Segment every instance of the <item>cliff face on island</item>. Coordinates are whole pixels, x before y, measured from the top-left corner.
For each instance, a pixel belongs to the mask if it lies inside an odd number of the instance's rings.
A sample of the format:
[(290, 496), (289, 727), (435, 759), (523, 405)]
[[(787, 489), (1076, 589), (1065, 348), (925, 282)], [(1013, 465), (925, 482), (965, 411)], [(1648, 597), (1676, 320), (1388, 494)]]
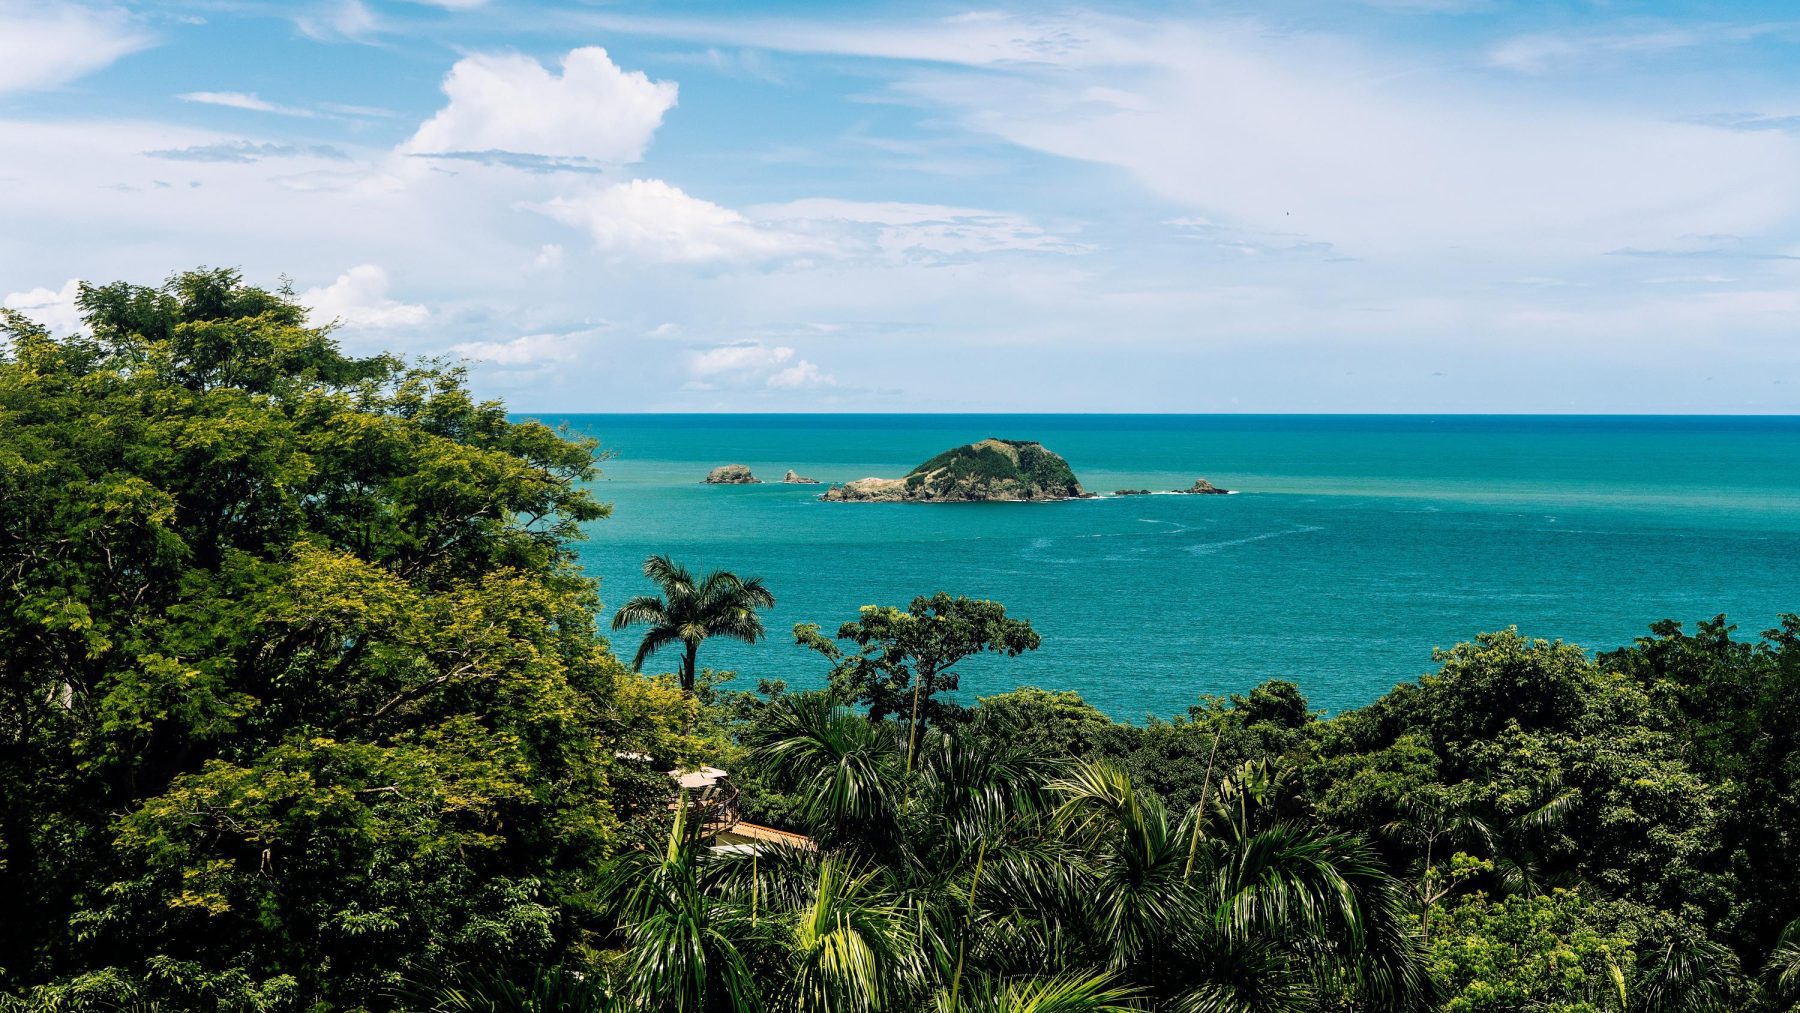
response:
[(1079, 498), (1087, 495), (1066, 461), (1037, 442), (989, 439), (945, 451), (915, 468), (901, 479), (865, 478), (830, 488), (820, 499), (848, 502), (1025, 502)]
[(760, 484), (761, 480), (756, 478), (747, 466), (739, 464), (733, 464), (714, 468), (703, 481), (706, 484)]

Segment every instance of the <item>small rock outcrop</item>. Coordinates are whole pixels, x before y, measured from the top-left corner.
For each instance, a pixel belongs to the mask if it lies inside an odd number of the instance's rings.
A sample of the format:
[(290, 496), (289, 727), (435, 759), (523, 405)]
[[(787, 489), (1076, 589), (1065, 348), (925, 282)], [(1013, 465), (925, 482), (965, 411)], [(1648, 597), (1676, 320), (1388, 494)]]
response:
[(1113, 496), (1134, 496), (1149, 495), (1152, 490), (1144, 489), (1119, 489), (1114, 492)]
[(1177, 493), (1195, 495), (1217, 495), (1228, 494), (1230, 490), (1222, 489), (1214, 486), (1203, 477), (1196, 479), (1192, 486), (1186, 489), (1176, 490)]
[(788, 469), (781, 482), (785, 484), (821, 484), (819, 480), (813, 478), (801, 476), (792, 469)]
[(903, 478), (866, 478), (831, 487), (819, 498), (830, 501), (855, 502), (1033, 502), (1088, 497), (1066, 461), (1037, 442), (989, 439), (945, 451), (915, 468)]
[(745, 484), (760, 484), (761, 480), (756, 478), (748, 467), (740, 464), (732, 464), (713, 468), (704, 480), (704, 484), (724, 484), (728, 485)]

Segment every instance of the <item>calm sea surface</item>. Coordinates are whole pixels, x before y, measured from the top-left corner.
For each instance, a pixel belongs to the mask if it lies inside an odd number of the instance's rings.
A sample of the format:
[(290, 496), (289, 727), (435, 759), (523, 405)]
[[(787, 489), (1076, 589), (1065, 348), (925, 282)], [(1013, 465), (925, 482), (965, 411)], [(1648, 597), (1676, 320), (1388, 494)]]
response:
[[(1772, 627), (1779, 612), (1800, 611), (1800, 417), (1717, 417), (541, 415), (597, 438), (613, 454), (594, 490), (616, 510), (593, 526), (580, 555), (609, 607), (650, 588), (636, 570), (648, 553), (667, 552), (698, 569), (723, 567), (764, 577), (779, 598), (763, 644), (708, 643), (701, 664), (738, 670), (742, 687), (769, 676), (803, 687), (823, 683), (823, 660), (791, 644), (791, 624), (813, 620), (832, 630), (865, 603), (897, 604), (940, 590), (999, 600), (1042, 633), (1043, 648), (1019, 659), (982, 659), (964, 665), (963, 699), (1025, 684), (1074, 690), (1119, 719), (1178, 715), (1201, 694), (1240, 692), (1271, 676), (1294, 679), (1320, 709), (1351, 708), (1433, 668), (1430, 651), (1505, 626), (1598, 649), (1625, 643), (1663, 616), (1689, 621), (1726, 611), (1748, 633)], [(1039, 440), (1068, 460), (1089, 491), (1184, 488), (1200, 475), (1241, 495), (1128, 497), (1048, 504), (828, 504), (815, 500), (820, 487), (779, 485), (786, 468), (827, 481), (899, 475), (942, 449), (991, 436)], [(747, 463), (767, 485), (722, 488), (699, 484), (713, 465)]]

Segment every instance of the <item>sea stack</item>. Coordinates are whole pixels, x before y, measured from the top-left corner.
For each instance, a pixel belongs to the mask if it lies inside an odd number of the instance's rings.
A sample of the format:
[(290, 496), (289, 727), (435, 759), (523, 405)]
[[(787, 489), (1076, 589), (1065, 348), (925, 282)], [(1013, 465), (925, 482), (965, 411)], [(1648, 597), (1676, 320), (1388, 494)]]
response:
[(926, 461), (901, 478), (866, 478), (831, 487), (819, 498), (838, 502), (1036, 502), (1088, 497), (1065, 459), (1034, 441), (989, 439), (948, 450)]
[(1181, 494), (1200, 495), (1218, 495), (1227, 494), (1231, 491), (1213, 486), (1206, 478), (1202, 477), (1196, 479), (1193, 485), (1186, 489), (1175, 491)]
[(738, 485), (743, 484), (760, 484), (760, 480), (756, 478), (748, 467), (740, 464), (733, 464), (713, 468), (704, 480), (704, 484)]
[(788, 469), (781, 482), (785, 484), (821, 484), (819, 480), (813, 478), (801, 476), (792, 469)]

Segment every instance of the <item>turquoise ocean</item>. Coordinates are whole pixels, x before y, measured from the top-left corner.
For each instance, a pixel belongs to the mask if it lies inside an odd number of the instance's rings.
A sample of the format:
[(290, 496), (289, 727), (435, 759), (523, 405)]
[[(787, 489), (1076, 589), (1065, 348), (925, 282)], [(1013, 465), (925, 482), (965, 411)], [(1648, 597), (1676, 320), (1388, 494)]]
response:
[[(963, 665), (963, 701), (1022, 685), (1074, 690), (1120, 720), (1180, 714), (1201, 695), (1241, 692), (1272, 676), (1295, 680), (1318, 709), (1352, 708), (1434, 668), (1430, 651), (1506, 626), (1600, 650), (1627, 643), (1660, 617), (1691, 622), (1723, 612), (1753, 634), (1800, 607), (1800, 417), (940, 415), (537, 415), (597, 439), (613, 455), (593, 489), (615, 512), (592, 525), (579, 556), (609, 606), (652, 589), (637, 571), (646, 555), (663, 551), (698, 569), (723, 568), (763, 577), (778, 597), (768, 640), (753, 646), (710, 641), (701, 664), (739, 672), (738, 688), (772, 677), (801, 688), (823, 684), (823, 659), (792, 644), (791, 625), (805, 620), (832, 630), (864, 604), (899, 604), (939, 590), (998, 600), (1041, 632), (1042, 649), (1017, 659), (982, 658)], [(939, 450), (991, 436), (1038, 440), (1067, 459), (1089, 491), (1184, 488), (1200, 475), (1240, 495), (1127, 497), (1044, 504), (832, 504), (815, 499), (821, 487), (778, 484), (786, 468), (826, 481), (901, 475)], [(700, 484), (712, 466), (746, 463), (766, 484), (728, 488)]]

